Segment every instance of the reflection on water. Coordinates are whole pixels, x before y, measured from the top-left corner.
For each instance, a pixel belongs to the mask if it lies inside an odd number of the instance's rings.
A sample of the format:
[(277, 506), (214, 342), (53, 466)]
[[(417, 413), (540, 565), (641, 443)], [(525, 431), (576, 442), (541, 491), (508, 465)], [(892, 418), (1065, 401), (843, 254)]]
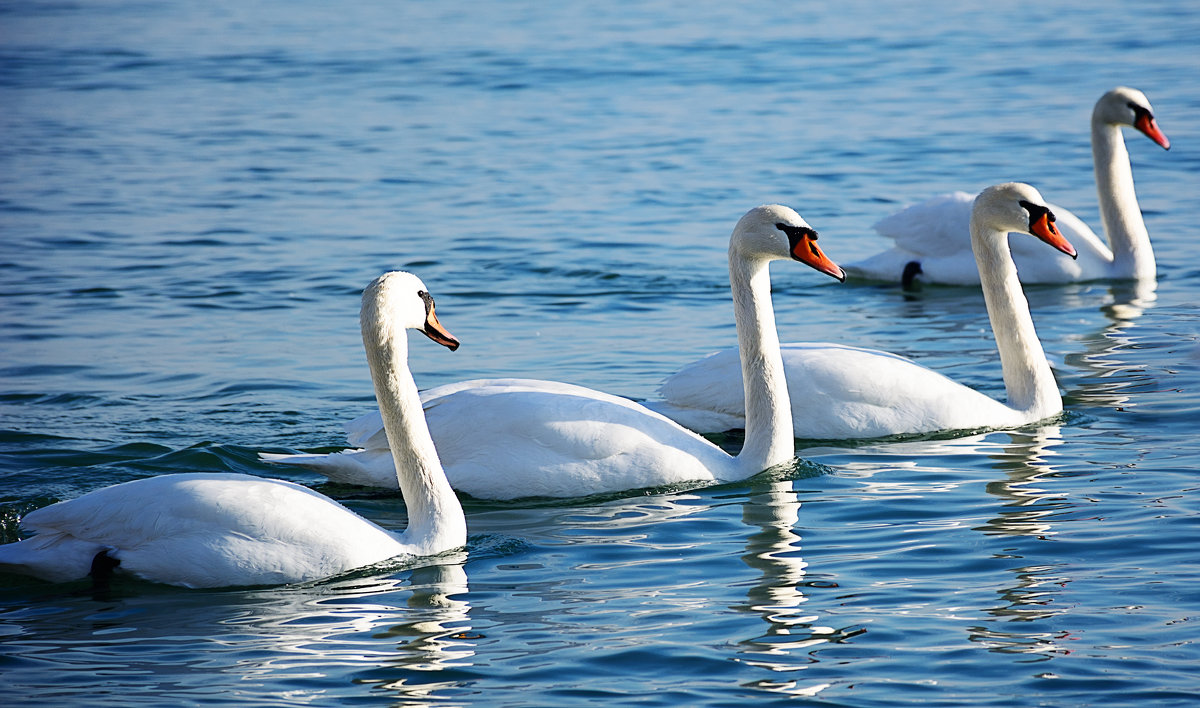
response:
[[(1063, 444), (1060, 426), (1050, 425), (1031, 430), (1005, 433), (1009, 441), (990, 454), (996, 469), (1004, 472), (1004, 477), (986, 484), (987, 492), (1003, 502), (1000, 514), (974, 529), (988, 535), (1022, 537), (1045, 541), (1056, 535), (1055, 522), (1069, 506), (1062, 489), (1044, 489), (1039, 482), (1053, 487), (1061, 465), (1054, 448)], [(1038, 655), (1042, 660), (1067, 652), (1058, 641), (1070, 635), (1065, 631), (1045, 628), (1043, 622), (1064, 614), (1068, 609), (1058, 598), (1071, 579), (1061, 563), (1025, 563), (1005, 569), (1013, 576), (1012, 582), (996, 592), (1002, 604), (983, 609), (994, 620), (968, 629), (968, 638), (998, 652)], [(1000, 557), (1005, 560), (1021, 560), (1032, 554), (1014, 549)], [(1030, 548), (1052, 550), (1052, 546), (1037, 545)]]
[[(739, 658), (746, 663), (778, 672), (792, 672), (804, 669), (816, 661), (806, 651), (839, 636), (834, 628), (818, 625), (819, 616), (804, 611), (807, 598), (803, 590), (807, 564), (800, 555), (801, 536), (795, 530), (801, 506), (791, 481), (776, 481), (753, 484), (749, 497), (743, 505), (742, 522), (756, 530), (747, 538), (746, 551), (741, 557), (747, 566), (761, 572), (761, 576), (747, 591), (747, 602), (732, 609), (760, 614), (766, 625), (766, 634), (739, 642)], [(813, 696), (828, 687), (828, 683), (802, 684), (796, 679), (761, 679), (746, 685), (771, 692), (800, 696)]]
[(467, 667), (475, 653), (475, 643), (481, 636), (473, 631), (469, 620), (470, 604), (465, 598), (468, 591), (467, 577), (463, 564), (466, 560), (465, 552), (455, 562), (420, 568), (413, 571), (405, 621), (374, 631), (372, 638), (395, 644), (395, 654), (386, 660), (385, 668), (373, 673), (394, 674), (396, 669), (403, 669), (401, 677), (359, 676), (357, 683), (374, 684), (407, 700), (428, 700), (440, 698), (440, 693), (460, 687), (461, 681), (458, 677), (443, 681), (430, 681), (427, 676), (415, 681), (408, 672), (442, 672), (447, 669)]
[(470, 640), (474, 638), (469, 621), (470, 604), (465, 598), (468, 591), (466, 572), (462, 564), (467, 560), (465, 552), (456, 562), (415, 569), (411, 577), (411, 593), (407, 605), (410, 612), (405, 614), (405, 621), (375, 632), (374, 637), (387, 640), (397, 640), (398, 655), (395, 659), (396, 664), (412, 670), (435, 671), (451, 666), (464, 666), (474, 654), (473, 645)]
[(994, 467), (1004, 473), (1003, 477), (987, 483), (986, 491), (1004, 502), (998, 516), (975, 528), (983, 533), (1002, 535), (1033, 536), (1044, 539), (1054, 534), (1051, 523), (1045, 518), (1060, 510), (1064, 505), (1060, 490), (1049, 491), (1037, 486), (1040, 480), (1054, 474), (1056, 470), (1053, 464), (1054, 448), (1063, 442), (1059, 425), (1049, 425), (1026, 431), (1007, 432), (990, 437), (1008, 437), (1009, 443), (1000, 442), (998, 448), (988, 444), (987, 456), (994, 460)]
[[(855, 449), (845, 464), (839, 463), (838, 476), (854, 483), (853, 503), (888, 508), (884, 515), (907, 509), (911, 517), (904, 526), (912, 533), (921, 526), (938, 530), (924, 533), (933, 557), (953, 558), (966, 530), (1006, 539), (985, 566), (1001, 570), (1004, 581), (995, 585), (976, 585), (977, 567), (963, 567), (963, 587), (940, 587), (930, 591), (954, 608), (963, 593), (977, 592), (983, 599), (972, 614), (983, 620), (964, 627), (969, 640), (997, 651), (1038, 655), (1044, 659), (1066, 652), (1060, 641), (1071, 634), (1059, 626), (1069, 609), (1061, 600), (1062, 591), (1072, 579), (1064, 563), (1055, 557), (1054, 539), (1063, 532), (1058, 527), (1071, 521), (1070, 509), (1077, 508), (1070, 491), (1069, 459), (1062, 454), (1069, 449), (1060, 424), (1047, 424), (1014, 431), (999, 431), (946, 440), (920, 440), (870, 445)], [(976, 498), (975, 504), (940, 515), (943, 498)], [(866, 557), (902, 557), (902, 550), (884, 547)], [(921, 575), (920, 566), (899, 565), (907, 572)]]
[(1061, 642), (1072, 638), (1072, 632), (1062, 628), (1063, 623), (1069, 621), (1069, 612), (1072, 608), (1062, 601), (1062, 593), (1072, 579), (1064, 563), (1050, 564), (1022, 565), (1008, 569), (1014, 577), (1013, 584), (996, 592), (1003, 604), (984, 610), (990, 618), (987, 624), (968, 627), (968, 638), (996, 652), (1035, 655), (1042, 661), (1071, 651)]
[(5, 649), (34, 659), (23, 670), (21, 689), (47, 700), (64, 687), (63, 678), (72, 675), (71, 690), (103, 691), (113, 675), (155, 676), (128, 689), (130, 699), (170, 689), (179, 700), (205, 700), (229, 689), (211, 678), (214, 671), (239, 676), (238, 691), (245, 699), (270, 701), (277, 692), (296, 702), (326, 698), (353, 687), (340, 678), (349, 673), (356, 683), (377, 684), (407, 699), (429, 700), (444, 682), (412, 681), (414, 675), (468, 666), (475, 647), (467, 600), (466, 553), (437, 559), (440, 564), (382, 576), (353, 575), (325, 582), (291, 587), (241, 591), (189, 592), (138, 584), (120, 588), (126, 594), (100, 603), (85, 595), (48, 598), (38, 608), (6, 607), (0, 613), (6, 630)]
[[(885, 247), (869, 225), (904, 204), (952, 188), (1048, 176), (1038, 166), (1061, 164), (1044, 188), (1060, 203), (1095, 203), (1085, 122), (1099, 90), (1140, 81), (1182, 154), (1126, 137), (1163, 277), (1148, 293), (1133, 284), (1087, 283), (1026, 289), (1039, 335), (1066, 395), (1067, 414), (1053, 425), (954, 439), (805, 450), (828, 467), (818, 476), (525, 506), (469, 504), (470, 559), (432, 559), (436, 566), (362, 573), (308, 586), (204, 592), (118, 587), (105, 599), (0, 578), (0, 705), (221, 705), (733, 705), (815, 694), (823, 703), (863, 705), (1143, 705), (1194, 702), (1197, 686), (1195, 558), (1200, 272), (1195, 265), (1196, 121), (1195, 43), (1200, 13), (1184, 4), (1068, 2), (1016, 13), (969, 3), (807, 3), (788, 14), (731, 3), (288, 3), (30, 2), (1, 5), (0, 146), (3, 234), (0, 352), (0, 525), (15, 531), (15, 515), (88, 490), (151, 474), (222, 470), (274, 476), (253, 454), (263, 446), (340, 445), (339, 423), (373, 405), (356, 328), (360, 287), (387, 268), (418, 270), (464, 345), (451, 359), (414, 345), (410, 365), (422, 386), (487, 376), (529, 374), (648, 399), (664, 375), (733, 339), (725, 251), (732, 220), (755, 203), (787, 202), (811, 221), (835, 260), (857, 260)], [(1004, 384), (979, 290), (835, 285), (789, 270), (774, 279), (780, 336), (787, 341), (833, 340), (895, 352), (999, 398)], [(399, 498), (330, 487), (325, 490), (388, 529), (406, 521)]]
[(1068, 392), (1067, 401), (1091, 406), (1101, 406), (1124, 411), (1137, 405), (1133, 388), (1148, 383), (1144, 360), (1132, 358), (1138, 347), (1138, 338), (1130, 333), (1135, 323), (1157, 300), (1157, 282), (1122, 282), (1104, 286), (1108, 292), (1108, 301), (1099, 308), (1108, 321), (1100, 330), (1075, 339), (1080, 350), (1066, 355), (1066, 363), (1084, 372), (1077, 382), (1078, 389)]

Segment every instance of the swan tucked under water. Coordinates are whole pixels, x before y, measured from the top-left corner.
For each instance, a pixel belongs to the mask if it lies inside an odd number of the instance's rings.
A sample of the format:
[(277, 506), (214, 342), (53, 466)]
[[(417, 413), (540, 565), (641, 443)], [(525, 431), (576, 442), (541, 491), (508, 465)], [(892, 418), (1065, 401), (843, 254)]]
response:
[[(1055, 217), (1036, 190), (1027, 184), (1009, 183), (986, 188), (975, 200), (970, 221), (971, 243), (1003, 369), (1008, 401), (1000, 402), (907, 359), (890, 353), (836, 344), (783, 344), (782, 357), (792, 407), (795, 437), (810, 439), (856, 439), (947, 430), (1018, 426), (1057, 415), (1063, 409), (1059, 390), (1036, 333), (1009, 249), (1008, 231), (1032, 234), (1070, 257), (1075, 251), (1054, 225)], [(736, 372), (737, 349), (728, 349), (694, 362), (665, 380), (660, 390), (664, 400), (646, 404), (690, 428), (708, 433), (743, 427), (742, 391)]]
[(237, 474), (171, 474), (114, 485), (28, 513), (21, 526), (37, 535), (0, 547), (0, 571), (17, 572), (60, 583), (120, 571), (149, 581), (195, 588), (293, 583), (323, 578), (397, 557), (434, 555), (466, 545), (466, 525), (462, 509), (443, 472), (422, 415), (417, 389), (407, 366), (407, 329), (416, 329), (453, 350), (459, 342), (438, 323), (432, 299), (418, 277), (396, 271), (377, 278), (364, 292), (361, 320), (363, 336), (385, 431), (396, 461), (393, 484), (402, 490), (409, 518), (406, 531), (394, 534), (359, 516), (330, 499), (298, 484)]
[[(1091, 135), (1095, 177), (1103, 226), (1108, 241), (1107, 245), (1084, 222), (1067, 210), (1051, 204), (1061, 233), (1079, 250), (1077, 260), (1049, 254), (1026, 240), (1014, 240), (1011, 247), (1022, 283), (1061, 283), (1102, 279), (1155, 279), (1156, 265), (1150, 240), (1136, 196), (1128, 152), (1120, 128), (1130, 125), (1167, 150), (1171, 144), (1156, 123), (1150, 103), (1142, 92), (1121, 86), (1103, 95), (1096, 104), (1091, 119)], [(980, 274), (971, 252), (969, 225), (973, 196), (958, 192), (932, 198), (886, 217), (875, 225), (877, 233), (894, 241), (894, 247), (866, 259), (844, 266), (849, 277), (908, 283), (916, 275), (924, 282), (957, 285), (979, 284)]]
[[(689, 482), (742, 480), (770, 467), (795, 459), (791, 414), (770, 293), (769, 263), (774, 260), (797, 260), (840, 280), (845, 276), (816, 246), (817, 233), (793, 210), (776, 204), (754, 208), (738, 221), (729, 242), (729, 272), (740, 351), (739, 379), (745, 392), (745, 443), (738, 456), (731, 456), (707, 440), (643, 406), (622, 398), (571, 384), (518, 379), (467, 381), (433, 389), (423, 394), (426, 419), (453, 488), (479, 498), (572, 497)], [(377, 427), (378, 418), (367, 416), (350, 424), (351, 442), (364, 448), (326, 455), (262, 455), (263, 459), (312, 468), (336, 481), (373, 486), (395, 487), (393, 460)]]

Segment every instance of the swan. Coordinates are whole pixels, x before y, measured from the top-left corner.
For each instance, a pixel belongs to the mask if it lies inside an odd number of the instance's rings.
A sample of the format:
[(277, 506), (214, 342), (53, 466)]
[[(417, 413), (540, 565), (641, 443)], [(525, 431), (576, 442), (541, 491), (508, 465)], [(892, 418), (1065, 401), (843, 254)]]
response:
[[(986, 188), (975, 200), (970, 221), (971, 242), (1002, 367), (1008, 400), (1002, 403), (903, 357), (884, 352), (837, 344), (783, 344), (782, 355), (793, 412), (795, 437), (807, 439), (857, 439), (948, 430), (1013, 427), (1054, 416), (1063, 410), (1060, 393), (1037, 336), (1009, 249), (1008, 231), (1030, 233), (1070, 257), (1075, 250), (1054, 225), (1055, 217), (1036, 190), (1027, 184), (1009, 183)], [(695, 431), (714, 432), (743, 427), (741, 392), (734, 369), (737, 351), (729, 348), (692, 363), (665, 380), (660, 390), (664, 400), (646, 404)]]
[[(701, 436), (628, 399), (570, 384), (522, 379), (470, 380), (427, 391), (423, 396), (426, 419), (453, 488), (475, 497), (502, 500), (526, 497), (573, 497), (682, 483), (739, 481), (795, 457), (791, 418), (770, 293), (769, 263), (774, 260), (794, 259), (841, 280), (845, 274), (816, 246), (817, 233), (790, 207), (766, 204), (748, 211), (738, 222), (730, 238), (728, 261), (747, 414), (745, 443), (738, 456), (731, 456)], [(395, 473), (372, 419), (367, 415), (348, 426), (352, 442), (366, 448), (327, 455), (259, 455), (268, 461), (309, 467), (338, 481), (375, 486), (395, 486)]]
[(453, 351), (459, 342), (440, 325), (429, 293), (416, 275), (396, 271), (377, 278), (364, 292), (361, 319), (363, 338), (377, 397), (398, 470), (394, 482), (402, 491), (410, 520), (404, 533), (391, 533), (320, 494), (294, 483), (237, 474), (173, 474), (120, 483), (30, 512), (21, 524), (37, 534), (28, 539), (0, 546), (0, 570), (28, 574), (56, 583), (92, 577), (97, 580), (114, 570), (154, 582), (193, 588), (285, 584), (319, 579), (400, 556), (430, 556), (466, 545), (466, 525), (461, 506), (446, 480), (421, 412), (417, 389), (408, 370), (406, 328), (417, 329)]
[[(1013, 256), (1023, 283), (1062, 283), (1103, 279), (1155, 279), (1156, 265), (1149, 237), (1135, 193), (1132, 171), (1120, 126), (1132, 126), (1166, 150), (1171, 143), (1157, 125), (1151, 106), (1142, 91), (1121, 86), (1104, 94), (1096, 103), (1091, 120), (1092, 146), (1096, 184), (1107, 245), (1083, 221), (1069, 211), (1051, 204), (1060, 231), (1079, 251), (1075, 261), (1045, 253), (1030, 241), (1016, 240), (1012, 245)], [(954, 285), (977, 285), (981, 278), (971, 253), (968, 226), (974, 197), (962, 192), (937, 196), (888, 216), (875, 225), (876, 232), (895, 241), (893, 248), (844, 267), (850, 277), (909, 283), (917, 273), (924, 282)]]

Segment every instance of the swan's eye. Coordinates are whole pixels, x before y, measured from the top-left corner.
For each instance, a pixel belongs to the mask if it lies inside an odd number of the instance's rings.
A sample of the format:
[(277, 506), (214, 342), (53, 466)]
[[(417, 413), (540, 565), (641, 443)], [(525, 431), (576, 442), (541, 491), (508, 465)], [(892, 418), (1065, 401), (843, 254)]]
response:
[(416, 294), (423, 300), (427, 314), (434, 308), (434, 302), (433, 298), (429, 292), (422, 290)]

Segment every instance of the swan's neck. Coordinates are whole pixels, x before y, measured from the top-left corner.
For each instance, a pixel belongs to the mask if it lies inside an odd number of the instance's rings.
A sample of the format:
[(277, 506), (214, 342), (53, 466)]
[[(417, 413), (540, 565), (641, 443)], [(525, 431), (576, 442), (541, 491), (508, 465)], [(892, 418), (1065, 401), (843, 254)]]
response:
[(972, 244), (980, 274), (986, 306), (1001, 360), (1009, 407), (1025, 413), (1030, 421), (1043, 419), (1061, 411), (1062, 403), (1057, 384), (1036, 333), (1026, 298), (1020, 284), (1005, 233), (978, 224), (973, 220), (971, 224)]
[(746, 259), (731, 251), (729, 260), (730, 276), (744, 387), (746, 417), (744, 446), (736, 459), (739, 474), (744, 478), (793, 458), (795, 454), (791, 408), (772, 304), (768, 261), (764, 259)]
[(418, 555), (430, 555), (466, 545), (466, 523), (460, 504), (444, 473), (425, 420), (417, 388), (407, 364), (407, 332), (401, 331), (392, 336), (377, 330), (373, 336), (364, 329), (364, 340), (369, 340), (366, 348), (377, 400), (397, 473), (398, 482), (408, 512), (408, 527), (400, 538), (403, 543), (413, 545)]
[(1113, 254), (1113, 276), (1131, 278), (1155, 278), (1156, 265), (1148, 234), (1136, 196), (1129, 157), (1120, 127), (1093, 116), (1092, 127), (1092, 145), (1096, 183), (1103, 227)]

